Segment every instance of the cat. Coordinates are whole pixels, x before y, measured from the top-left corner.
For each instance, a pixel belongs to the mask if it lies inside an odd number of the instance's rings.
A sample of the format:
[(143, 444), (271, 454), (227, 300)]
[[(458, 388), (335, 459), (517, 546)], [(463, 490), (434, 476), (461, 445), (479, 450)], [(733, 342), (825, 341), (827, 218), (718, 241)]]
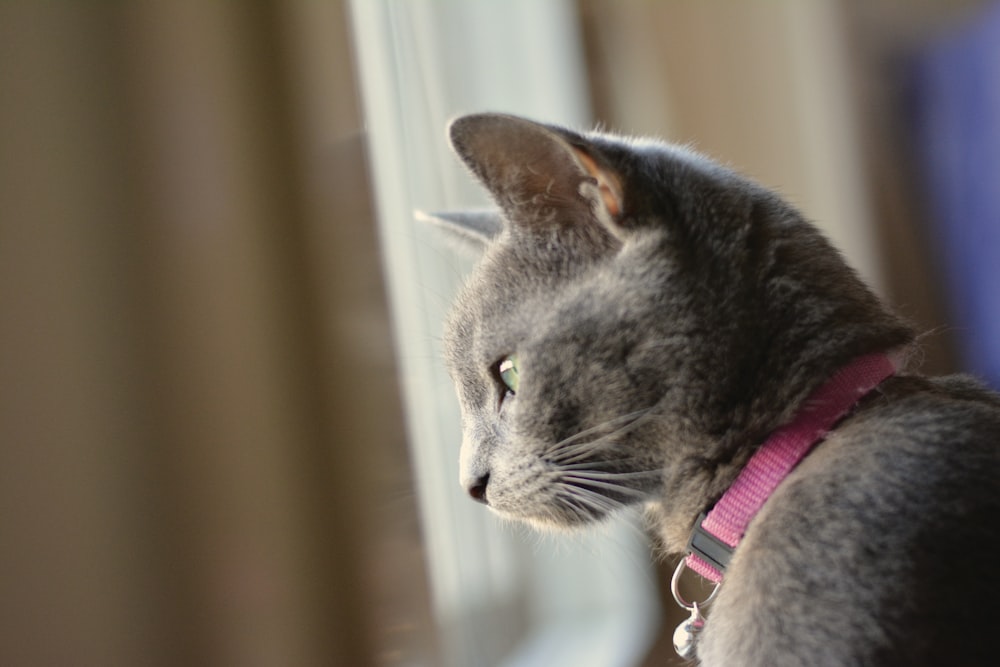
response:
[[(488, 190), (500, 211), (437, 214), (434, 221), (483, 255), (458, 296), (445, 325), (444, 354), (462, 406), (461, 483), (470, 495), (499, 514), (550, 531), (598, 522), (626, 506), (641, 505), (664, 551), (683, 553), (699, 516), (720, 499), (770, 434), (795, 418), (814, 391), (855, 358), (887, 352), (899, 365), (916, 350), (914, 329), (882, 304), (820, 232), (775, 193), (691, 150), (650, 140), (574, 131), (504, 114), (486, 113), (459, 117), (448, 128), (454, 151)], [(1000, 398), (969, 377), (929, 378), (901, 369), (863, 397), (785, 478), (751, 521), (729, 564), (695, 648), (704, 666), (995, 665), (994, 608), (1000, 598), (1000, 575), (992, 564), (1000, 546)]]

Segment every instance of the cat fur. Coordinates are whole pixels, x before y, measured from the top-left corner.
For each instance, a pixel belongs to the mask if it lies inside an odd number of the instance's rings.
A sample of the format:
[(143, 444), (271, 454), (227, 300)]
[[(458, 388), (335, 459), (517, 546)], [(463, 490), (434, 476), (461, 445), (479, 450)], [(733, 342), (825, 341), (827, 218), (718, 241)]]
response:
[[(791, 419), (806, 397), (840, 368), (864, 353), (913, 351), (914, 331), (881, 303), (818, 230), (772, 191), (689, 150), (654, 141), (578, 132), (501, 113), (459, 117), (449, 127), (454, 150), (492, 195), (499, 212), (439, 215), (436, 222), (481, 250), (482, 257), (457, 299), (445, 327), (446, 360), (462, 406), (461, 482), (467, 489), (482, 483), (490, 509), (541, 528), (569, 528), (603, 519), (626, 505), (642, 505), (664, 552), (682, 552), (697, 516), (717, 501), (768, 434)], [(906, 371), (884, 382), (832, 431), (783, 482), (751, 523), (733, 558), (698, 645), (698, 659), (704, 666), (996, 665), (993, 648), (1000, 577), (993, 563), (1000, 543), (1000, 399), (966, 376), (929, 379)], [(520, 385), (513, 395), (498, 378), (497, 364), (513, 352), (518, 358)]]

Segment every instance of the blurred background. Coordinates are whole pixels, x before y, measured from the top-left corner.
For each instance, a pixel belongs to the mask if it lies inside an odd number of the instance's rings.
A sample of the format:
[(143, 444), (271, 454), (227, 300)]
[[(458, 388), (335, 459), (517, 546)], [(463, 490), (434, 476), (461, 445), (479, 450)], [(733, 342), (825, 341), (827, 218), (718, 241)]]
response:
[(470, 264), (412, 220), (412, 211), (483, 204), (483, 195), (447, 152), (446, 120), (462, 112), (501, 109), (583, 129), (596, 125), (693, 145), (780, 191), (822, 227), (875, 288), (923, 331), (924, 372), (970, 371), (1000, 387), (1000, 36), (1000, 4), (983, 0), (778, 0), (755, 2), (644, 0), (298, 0), (246, 3), (149, 0), (131, 3), (0, 2), (0, 665), (671, 665), (670, 633), (679, 619), (664, 589), (673, 561), (654, 553), (634, 516), (575, 538), (540, 537), (500, 522), (463, 496), (457, 483), (458, 411), (439, 360), (440, 320)]

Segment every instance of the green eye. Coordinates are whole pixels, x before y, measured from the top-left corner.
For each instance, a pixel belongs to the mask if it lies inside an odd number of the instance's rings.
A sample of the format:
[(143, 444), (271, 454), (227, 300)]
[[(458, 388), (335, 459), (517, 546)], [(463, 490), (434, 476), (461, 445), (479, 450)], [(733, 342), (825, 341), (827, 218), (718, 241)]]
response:
[(516, 394), (519, 386), (519, 372), (517, 355), (513, 354), (503, 359), (499, 364), (498, 371), (501, 380), (512, 393)]

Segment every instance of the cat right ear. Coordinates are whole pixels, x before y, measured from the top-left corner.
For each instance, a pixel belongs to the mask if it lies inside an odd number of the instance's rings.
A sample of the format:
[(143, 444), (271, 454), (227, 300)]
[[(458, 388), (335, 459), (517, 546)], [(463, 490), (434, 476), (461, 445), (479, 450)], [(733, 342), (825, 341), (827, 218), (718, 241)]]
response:
[(533, 230), (554, 229), (575, 230), (581, 238), (590, 239), (621, 235), (620, 222), (626, 208), (621, 180), (595, 145), (586, 137), (564, 128), (535, 122), (521, 117), (495, 113), (479, 113), (456, 118), (449, 126), (450, 141), (456, 153), (488, 190), (514, 227)]
[(450, 242), (461, 251), (476, 256), (480, 255), (485, 248), (503, 229), (503, 219), (499, 210), (474, 210), (430, 213), (418, 210), (414, 211), (414, 217), (421, 222), (430, 224), (442, 231)]

